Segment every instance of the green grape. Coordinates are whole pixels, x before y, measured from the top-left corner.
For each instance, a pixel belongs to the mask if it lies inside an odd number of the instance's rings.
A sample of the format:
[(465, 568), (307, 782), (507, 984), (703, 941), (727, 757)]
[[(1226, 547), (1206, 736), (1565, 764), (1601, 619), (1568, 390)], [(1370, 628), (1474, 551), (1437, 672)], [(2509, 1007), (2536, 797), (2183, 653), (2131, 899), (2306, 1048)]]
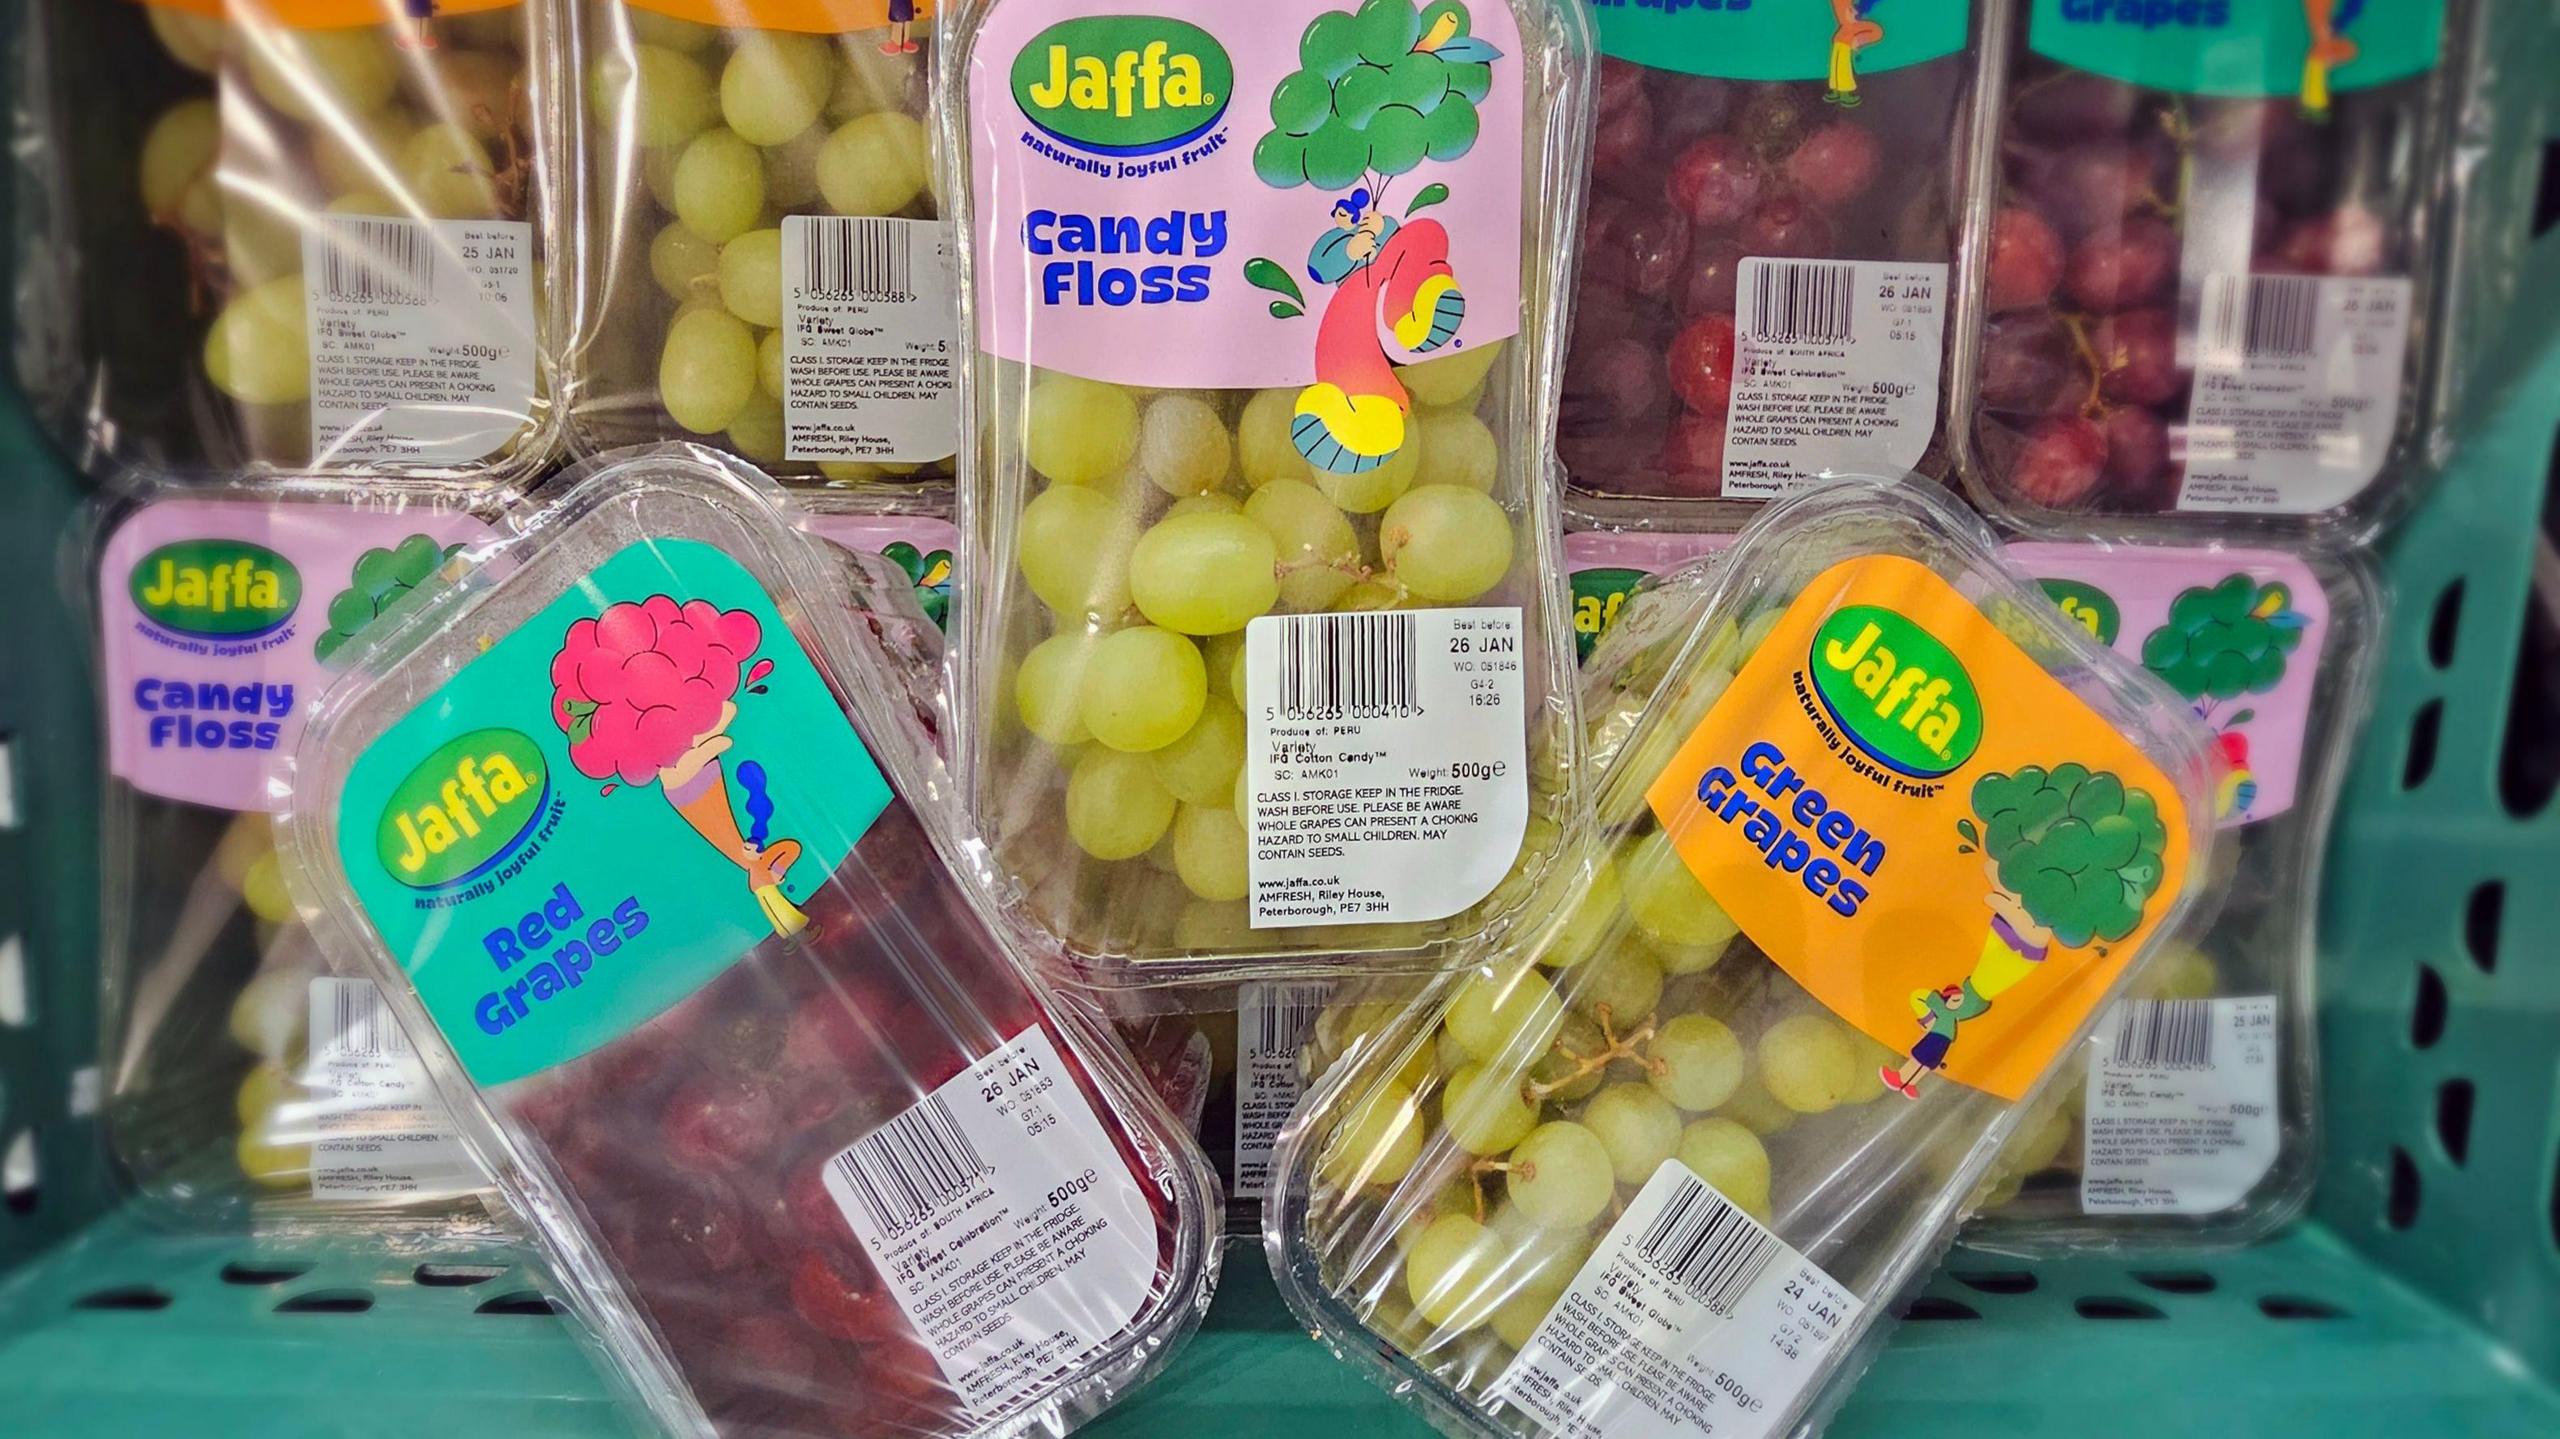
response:
[(777, 400), (787, 399), (786, 356), (782, 334), (778, 329), (763, 336), (758, 345), (758, 379), (760, 388)]
[(223, 211), (225, 256), (233, 283), (251, 285), (298, 275), (302, 258), (302, 223), (299, 216), (266, 202), (270, 197), (235, 193), (226, 195)]
[[(1542, 878), (1542, 867), (1552, 855), (1561, 837), (1561, 827), (1545, 814), (1533, 810), (1527, 817), (1520, 846), (1511, 868), (1481, 904), (1486, 913), (1498, 914), (1510, 911), (1532, 894), (1532, 881)], [(1556, 963), (1542, 955), (1540, 963)]]
[(1313, 486), (1297, 479), (1273, 479), (1256, 488), (1243, 507), (1244, 514), (1267, 530), (1275, 543), (1280, 576), (1277, 589), (1279, 607), (1292, 612), (1320, 611), (1333, 602), (1354, 582), (1360, 559), (1359, 540), (1345, 514)]
[(1196, 723), (1206, 704), (1206, 670), (1196, 644), (1183, 635), (1160, 628), (1140, 626), (1108, 634), (1096, 645), (1083, 689), (1082, 712), (1086, 725), (1104, 747), (1135, 754), (1159, 749), (1177, 740)]
[(1505, 342), (1499, 341), (1467, 348), (1422, 363), (1401, 368), (1397, 374), (1417, 407), (1451, 407), (1467, 400), (1485, 380)]
[(1579, 1012), (1605, 1022), (1614, 1032), (1625, 1033), (1652, 1015), (1660, 1001), (1664, 976), (1658, 963), (1634, 945), (1613, 946), (1577, 969), (1573, 980), (1571, 1005)]
[(223, 19), (157, 5), (145, 7), (151, 28), (171, 57), (187, 69), (206, 74), (212, 74), (230, 44), (230, 28)]
[(1535, 1129), (1512, 1150), (1505, 1184), (1509, 1199), (1525, 1219), (1544, 1228), (1574, 1230), (1591, 1223), (1606, 1207), (1615, 1192), (1610, 1152), (1597, 1134), (1581, 1123), (1551, 1120)]
[(1287, 389), (1267, 389), (1255, 392), (1245, 404), (1235, 433), (1238, 465), (1248, 486), (1258, 488), (1276, 479), (1312, 480), (1313, 470), (1295, 447), (1292, 435), (1297, 392)]
[(350, 117), (350, 123), (315, 126), (310, 135), (312, 166), (326, 189), (333, 193), (362, 189), (377, 189), (398, 178), (391, 156), (398, 156), (421, 125), (417, 117), (404, 106), (393, 103), (369, 115)]
[(1857, 1049), (1848, 1031), (1825, 1014), (1806, 1012), (1780, 1020), (1761, 1036), (1758, 1047), (1758, 1073), (1769, 1095), (1786, 1108), (1800, 1114), (1817, 1114), (1833, 1109), (1850, 1099), (1863, 1079), (1873, 1082), (1862, 1070)]
[[(2213, 958), (2189, 943), (2165, 950), (2141, 965), (2132, 990), (2146, 999), (2204, 999), (2220, 994), (2220, 980), (2217, 965)], [(2238, 846), (2217, 846), (2217, 855), (2225, 848), (2236, 854)]]
[(1627, 908), (1637, 932), (1662, 960), (1668, 974), (1687, 974), (1709, 969), (1720, 959), (1738, 932), (1738, 927), (1699, 882), (1664, 832), (1656, 830), (1629, 844), (1618, 858)]
[(1230, 808), (1233, 791), (1245, 757), (1246, 724), (1240, 709), (1226, 697), (1213, 692), (1207, 699), (1196, 722), (1180, 738), (1150, 754), (1160, 780), (1184, 803), (1210, 808)]
[(1024, 457), (1034, 471), (1051, 480), (1065, 485), (1098, 486), (1120, 474), (1136, 453), (1139, 439), (1139, 414), (1134, 400), (1123, 387), (1064, 374), (1049, 374), (1030, 387), (1025, 408)]
[(1511, 567), (1513, 538), (1509, 516), (1483, 492), (1449, 484), (1412, 489), (1389, 506), (1380, 523), (1379, 543), (1382, 562), (1404, 589), (1426, 600), (1447, 604), (1465, 604), (1497, 586)]
[(1109, 496), (1082, 486), (1059, 484), (1044, 491), (1023, 508), (1017, 531), (1019, 569), (1033, 594), (1052, 609), (1072, 618), (1116, 622), (1130, 606), (1129, 563), (1138, 536), (1136, 520)]
[(1607, 1048), (1607, 1041), (1597, 1024), (1581, 1013), (1572, 1013), (1561, 1024), (1552, 1044), (1530, 1069), (1529, 1080), (1545, 1088), (1550, 1097), (1564, 1103), (1579, 1102), (1597, 1090), (1605, 1078), (1605, 1067), (1586, 1067), (1584, 1060), (1599, 1055)]
[(265, 102), (287, 118), (309, 125), (333, 124), (336, 115), (369, 113), (392, 99), (400, 78), (400, 65), (383, 28), (370, 26), (309, 30), (263, 24), (239, 49), (253, 88)]
[(1420, 463), (1420, 448), (1416, 434), (1408, 429), (1406, 443), (1375, 468), (1357, 474), (1343, 474), (1307, 469), (1318, 489), (1338, 507), (1353, 514), (1372, 514), (1387, 508), (1411, 488)]
[(1426, 410), (1416, 417), (1421, 456), (1413, 482), (1415, 486), (1456, 485), (1488, 493), (1494, 489), (1499, 469), (1499, 450), (1490, 428), (1474, 415), (1458, 409)]
[(1770, 1221), (1771, 1163), (1764, 1144), (1748, 1127), (1729, 1119), (1711, 1117), (1694, 1120), (1683, 1128), (1676, 1156), (1683, 1165), (1721, 1194), (1765, 1225)]
[(1784, 1106), (1768, 1091), (1757, 1068), (1747, 1068), (1733, 1096), (1720, 1108), (1721, 1115), (1741, 1124), (1758, 1136), (1772, 1137), (1790, 1128), (1799, 1119), (1797, 1112)]
[(500, 208), (496, 177), (485, 143), (467, 129), (457, 124), (441, 123), (424, 126), (407, 140), (401, 152), (401, 172), (408, 192), (430, 216), (447, 219), (483, 219), (496, 217)]
[(1167, 393), (1158, 395), (1145, 408), (1136, 463), (1149, 480), (1166, 493), (1177, 496), (1202, 495), (1224, 484), (1233, 470), (1233, 446), (1223, 420), (1214, 406), (1191, 394)]
[[(1332, 1007), (1318, 1018), (1315, 1051), (1326, 1064), (1360, 1046), (1374, 1042), (1382, 1045), (1394, 1040), (1396, 1028), (1408, 1012), (1405, 1005), (1391, 1001), (1376, 1001)], [(1435, 1072), (1433, 1051), (1430, 1045), (1417, 1045), (1407, 1054), (1393, 1077), (1409, 1091), (1419, 1093)]]
[(1278, 600), (1277, 549), (1270, 531), (1243, 515), (1195, 514), (1161, 520), (1140, 538), (1130, 559), (1131, 596), (1141, 612), (1157, 625), (1191, 635), (1214, 635), (1242, 628), (1248, 621), (1271, 610)]
[(1578, 1120), (1604, 1144), (1617, 1182), (1632, 1186), (1642, 1185), (1676, 1149), (1682, 1128), (1682, 1118), (1673, 1104), (1646, 1085), (1624, 1081), (1604, 1087), (1585, 1104)]
[(378, 191), (367, 189), (360, 189), (334, 197), (325, 208), (327, 213), (367, 216), (391, 217), (405, 214), (408, 208), (397, 200)]
[(1645, 1048), (1650, 1065), (1649, 1081), (1654, 1090), (1683, 1110), (1701, 1114), (1725, 1104), (1739, 1087), (1749, 1062), (1740, 1042), (1727, 1026), (1711, 1016), (1693, 1013), (1675, 1016), (1661, 1024)]
[(1250, 826), (1251, 816), (1251, 788), (1249, 767), (1241, 767), (1237, 773), (1232, 796), (1232, 810), (1238, 817), (1240, 822)]
[(1228, 808), (1184, 804), (1177, 815), (1172, 830), (1173, 855), (1178, 876), (1195, 897), (1211, 901), (1241, 900), (1248, 892), (1248, 843), (1242, 826)]
[(1612, 938), (1621, 914), (1620, 882), (1614, 864), (1602, 857), (1587, 871), (1568, 865), (1552, 869), (1535, 902), (1542, 917), (1561, 907), (1566, 909), (1561, 921), (1540, 917), (1539, 962), (1555, 969), (1580, 965)]
[(1441, 1097), (1441, 1124), (1459, 1147), (1474, 1155), (1489, 1157), (1506, 1152), (1526, 1137), (1538, 1124), (1538, 1110), (1522, 1098), (1522, 1073), (1505, 1065), (1493, 1068), (1471, 1063), (1453, 1071)]
[(680, 302), (699, 299), (717, 289), (721, 247), (697, 235), (680, 224), (670, 224), (659, 230), (650, 243), (649, 260), (652, 276), (667, 295)]
[(713, 129), (687, 143), (677, 163), (673, 178), (674, 210), (679, 220), (704, 239), (723, 244), (758, 225), (765, 203), (762, 158), (753, 146), (728, 129)]
[(248, 405), (281, 404), (304, 400), (309, 394), (309, 356), (303, 283), (298, 275), (287, 275), (253, 286), (227, 303), (209, 328), (203, 348), (207, 378), (218, 390)]
[(812, 125), (787, 141), (763, 149), (767, 205), (782, 213), (799, 213), (812, 209), (822, 197), (818, 182), (818, 160), (830, 131), (823, 125)]
[(1121, 860), (1142, 856), (1164, 836), (1173, 819), (1176, 802), (1155, 779), (1142, 757), (1096, 747), (1079, 757), (1070, 775), (1065, 798), (1065, 815), (1070, 836), (1085, 853), (1100, 860)]
[(1508, 1251), (1508, 1241), (1467, 1215), (1453, 1213), (1433, 1222), (1413, 1244), (1405, 1259), (1406, 1293), (1419, 1317), (1443, 1331), (1462, 1331), (1487, 1322), (1503, 1296), (1502, 1272)]
[(1518, 965), (1506, 970), (1471, 974), (1461, 982), (1444, 1021), (1447, 1030), (1478, 1062), (1497, 1060), (1516, 1042), (1518, 1054), (1536, 1054), (1552, 1043), (1566, 1009), (1547, 980), (1530, 965)]
[(743, 138), (760, 147), (786, 143), (814, 125), (833, 86), (834, 66), (828, 42), (812, 35), (784, 32), (750, 32), (739, 35), (719, 81), (719, 100), (724, 123)]
[(761, 465), (769, 467), (783, 461), (787, 448), (786, 423), (781, 401), (757, 384), (750, 389), (746, 402), (727, 427), (727, 437), (731, 445), (740, 455)]
[(224, 234), (224, 204), (217, 174), (210, 170), (186, 188), (181, 197), (175, 215), (176, 222), (187, 235), (201, 241), (219, 240)]
[(644, 186), (660, 209), (671, 213), (674, 208), (674, 173), (682, 151), (681, 146), (643, 151), (640, 168)]
[(1498, 1338), (1515, 1350), (1525, 1348), (1538, 1327), (1560, 1298), (1561, 1294), (1524, 1290), (1508, 1296), (1496, 1309), (1490, 1321), (1490, 1327)]
[(778, 227), (747, 231), (720, 248), (718, 264), (718, 291), (730, 313), (758, 328), (771, 329), (782, 324), (781, 247), (782, 235)]
[(727, 429), (757, 390), (756, 340), (752, 329), (723, 310), (706, 306), (681, 314), (670, 327), (660, 360), (659, 387), (661, 400), (674, 422), (692, 433), (711, 434)]
[(174, 105), (154, 122), (144, 141), (140, 157), (140, 191), (146, 211), (155, 219), (165, 222), (178, 215), (190, 189), (215, 169), (221, 145), (219, 115), (213, 101), (200, 99)]
[(612, 117), (627, 103), (639, 145), (648, 149), (683, 145), (714, 124), (718, 116), (718, 102), (711, 76), (700, 63), (688, 55), (653, 43), (634, 46), (628, 58), (612, 54), (597, 62), (590, 76), (590, 105), (599, 116)]
[(1476, 1215), (1482, 1204), (1481, 1191), (1475, 1181), (1467, 1176), (1449, 1180), (1433, 1191), (1421, 1207), (1406, 1214), (1397, 1227), (1394, 1238), (1400, 1252), (1409, 1252), (1414, 1242), (1439, 1218), (1453, 1214)]
[(1416, 599), (1386, 581), (1362, 578), (1343, 590), (1327, 608), (1329, 612), (1338, 613), (1385, 611), (1423, 607)]
[(723, 32), (717, 27), (627, 5), (619, 11), (629, 24), (633, 35), (639, 42), (685, 53), (697, 53), (711, 46)]
[(1082, 631), (1067, 631), (1044, 640), (1023, 656), (1014, 679), (1015, 708), (1026, 729), (1043, 741), (1059, 748), (1084, 743), (1092, 737), (1081, 716), (1081, 692), (1096, 641)]
[(1398, 1182), (1409, 1172), (1420, 1155), (1425, 1135), (1413, 1090), (1391, 1079), (1380, 1081), (1365, 1092), (1332, 1129), (1315, 1163), (1318, 1179), (1340, 1190), (1353, 1190)]
[(1238, 630), (1209, 638), (1204, 645), (1205, 658), (1213, 682), (1225, 696), (1240, 707), (1246, 702), (1245, 685), (1245, 630)]
[(1165, 516), (1169, 518), (1195, 514), (1213, 514), (1232, 515), (1243, 513), (1243, 501), (1232, 493), (1214, 492), (1206, 494), (1185, 496), (1168, 507)]
[(859, 116), (838, 127), (822, 146), (817, 163), (818, 185), (828, 205), (836, 213), (846, 215), (892, 215), (912, 204), (927, 185), (929, 162), (928, 139), (920, 122), (902, 112), (885, 110)]

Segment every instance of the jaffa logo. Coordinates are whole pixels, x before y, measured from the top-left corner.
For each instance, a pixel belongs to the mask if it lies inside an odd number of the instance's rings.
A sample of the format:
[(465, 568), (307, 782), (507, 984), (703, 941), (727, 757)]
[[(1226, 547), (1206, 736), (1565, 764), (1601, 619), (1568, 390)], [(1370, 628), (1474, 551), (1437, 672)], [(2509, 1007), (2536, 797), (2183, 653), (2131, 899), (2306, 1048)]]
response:
[(1092, 16), (1062, 21), (1041, 32), (1018, 53), (1011, 71), (1012, 92), (1027, 117), (1044, 133), (1070, 147), (1100, 156), (1141, 156), (1178, 148), (1206, 134), (1225, 115), (1233, 87), (1233, 67), (1227, 52), (1205, 29), (1183, 21), (1157, 16)]
[(468, 882), (493, 869), (519, 847), (548, 807), (548, 773), (540, 749), (530, 737), (513, 729), (487, 728), (452, 738), (427, 756), (393, 789), (377, 827), (377, 854), (387, 874), (412, 889), (440, 889)]
[(191, 539), (159, 547), (141, 558), (129, 576), (129, 592), (143, 616), (167, 630), (207, 639), (245, 640), (272, 632), (291, 620), (302, 594), (302, 581), (295, 566), (280, 554), (251, 542), (222, 539)]
[(1904, 615), (1878, 606), (1851, 604), (1830, 615), (1814, 632), (1807, 665), (1815, 690), (1834, 721), (1863, 752), (1887, 768), (1915, 778), (1935, 778), (1951, 772), (1971, 758), (1982, 736), (1981, 698), (1962, 663), (1941, 641)]

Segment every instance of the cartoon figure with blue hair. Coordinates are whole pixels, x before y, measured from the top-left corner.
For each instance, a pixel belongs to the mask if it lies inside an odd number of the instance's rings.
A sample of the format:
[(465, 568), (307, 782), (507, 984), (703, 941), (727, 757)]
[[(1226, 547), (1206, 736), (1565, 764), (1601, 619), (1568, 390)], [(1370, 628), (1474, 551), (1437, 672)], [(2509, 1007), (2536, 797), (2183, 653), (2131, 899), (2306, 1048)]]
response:
[(2316, 121), (2327, 119), (2331, 105), (2330, 74), (2336, 68), (2353, 62), (2360, 53), (2358, 45), (2342, 33), (2361, 13), (2365, 0), (2302, 0), (2311, 39), (2305, 61), (2300, 94), (2301, 108), (2306, 117)]

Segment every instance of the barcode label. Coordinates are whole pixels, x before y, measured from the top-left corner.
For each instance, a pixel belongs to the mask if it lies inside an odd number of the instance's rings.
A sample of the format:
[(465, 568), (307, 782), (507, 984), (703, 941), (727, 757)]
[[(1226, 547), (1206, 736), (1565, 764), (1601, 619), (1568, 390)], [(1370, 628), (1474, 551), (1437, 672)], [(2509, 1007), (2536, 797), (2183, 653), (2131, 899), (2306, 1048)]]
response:
[(967, 1136), (959, 1127), (945, 1100), (936, 1094), (838, 1154), (833, 1162), (839, 1175), (866, 1210), (875, 1228), (888, 1233), (899, 1233), (966, 1191), (988, 1169)]
[(390, 1017), (377, 987), (366, 980), (315, 980), (315, 998), (326, 1005), (327, 1026), (315, 1028), (320, 1041), (312, 1045), (315, 1053), (335, 1059), (403, 1059), (415, 1053), (406, 1034)]
[(1271, 1163), (1278, 1139), (1302, 1091), (1301, 1053), (1312, 1037), (1332, 986), (1322, 983), (1252, 982), (1239, 987), (1234, 1103), (1234, 1145), (1230, 1192), (1236, 1200), (1259, 1201), (1269, 1194)]
[(1845, 344), (1854, 342), (1855, 264), (1800, 261), (1764, 261), (1753, 275), (1752, 337), (1782, 343)]
[(1330, 986), (1318, 983), (1252, 985), (1246, 1008), (1250, 1018), (1245, 1037), (1253, 1054), (1294, 1056), (1303, 1048), (1321, 1013)]
[(2170, 1069), (2207, 1069), (2214, 1064), (2215, 1018), (2212, 1003), (2205, 1000), (2125, 1001), (2117, 1023), (2111, 1058), (2117, 1068)]
[(411, 220), (341, 216), (330, 216), (320, 270), (321, 296), (328, 300), (365, 304), (426, 305), (435, 298), (436, 263), (434, 239), (426, 226)]
[(1405, 718), (1423, 715), (1417, 684), (1418, 633), (1414, 615), (1364, 613), (1283, 617), (1280, 644), (1279, 705), (1282, 718), (1294, 721)]
[(808, 226), (802, 249), (801, 283), (808, 293), (822, 298), (901, 302), (916, 298), (912, 225), (884, 217), (804, 217)]
[(2314, 354), (2319, 283), (2315, 278), (2215, 273), (2205, 279), (2201, 327), (2204, 367), (2233, 368), (2253, 359), (2307, 359)]
[(1638, 1253), (1664, 1277), (1678, 1284), (1718, 1315), (1729, 1316), (1783, 1247), (1777, 1239), (1748, 1215), (1697, 1180), (1684, 1178), (1639, 1241)]

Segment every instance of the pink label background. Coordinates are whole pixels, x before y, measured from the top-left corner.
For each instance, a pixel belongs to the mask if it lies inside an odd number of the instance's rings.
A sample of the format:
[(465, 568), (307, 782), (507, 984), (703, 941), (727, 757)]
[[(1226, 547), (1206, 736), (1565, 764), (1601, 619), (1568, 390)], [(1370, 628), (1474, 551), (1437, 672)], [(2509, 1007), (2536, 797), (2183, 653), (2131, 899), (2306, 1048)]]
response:
[(948, 521), (928, 515), (803, 513), (800, 518), (801, 528), (845, 549), (874, 554), (902, 539), (926, 554), (940, 549), (957, 554), (960, 544), (959, 531)]
[[(339, 672), (315, 658), (314, 646), (328, 629), (327, 607), (350, 582), (355, 561), (368, 549), (394, 546), (412, 534), (428, 534), (441, 545), (483, 539), (491, 532), (479, 519), (459, 512), (301, 502), (270, 504), (215, 500), (174, 500), (153, 504), (126, 519), (105, 546), (97, 581), (100, 604), (104, 720), (111, 771), (148, 794), (224, 809), (282, 811), (288, 792), (278, 778), (300, 735), (304, 717)], [(191, 539), (237, 540), (259, 545), (284, 557), (299, 572), (302, 588), (295, 610), (279, 629), (248, 642), (248, 653), (220, 655), (186, 653), (169, 642), (224, 648), (224, 642), (170, 632), (141, 614), (129, 588), (133, 567), (160, 546)], [(270, 750), (152, 747), (149, 728), (153, 714), (140, 708), (134, 693), (139, 682), (152, 679), (200, 684), (292, 684), (294, 694), (276, 744)]]
[[(1356, 0), (1223, 0), (1151, 7), (1120, 0), (1008, 0), (989, 15), (970, 59), (971, 181), (976, 216), (978, 343), (997, 355), (1090, 378), (1146, 387), (1263, 388), (1310, 383), (1317, 321), (1333, 291), (1309, 278), (1305, 259), (1341, 194), (1305, 185), (1276, 190), (1254, 174), (1253, 144), (1272, 128), (1268, 100), (1279, 82), (1298, 68), (1299, 35), (1322, 12), (1356, 9)], [(1066, 167), (1022, 145), (1025, 132), (1069, 149), (1030, 124), (1011, 92), (1011, 67), (1021, 48), (1049, 26), (1076, 16), (1162, 14), (1202, 26), (1226, 48), (1236, 76), (1228, 110), (1210, 133), (1228, 137), (1223, 150), (1170, 173), (1129, 179), (1099, 177)], [(1454, 162), (1427, 161), (1388, 182), (1385, 212), (1404, 223), (1403, 205), (1427, 183), (1446, 184), (1452, 197), (1412, 218), (1439, 220), (1451, 236), (1451, 259), (1469, 307), (1457, 344), (1462, 348), (1510, 337), (1520, 328), (1523, 213), (1523, 45), (1505, 0), (1470, 4), (1471, 32), (1500, 49), (1474, 147)], [(1033, 209), (1149, 218), (1177, 208), (1193, 212), (1228, 210), (1228, 245), (1211, 260), (1210, 298), (1192, 304), (1040, 305), (1040, 269), (1055, 258), (1125, 264), (1187, 263), (1186, 257), (1032, 255), (1021, 239), (1022, 218)], [(1283, 321), (1268, 312), (1277, 295), (1246, 283), (1244, 263), (1258, 256), (1280, 263), (1307, 296), (1306, 314)], [(1207, 143), (1206, 135), (1166, 156)]]

